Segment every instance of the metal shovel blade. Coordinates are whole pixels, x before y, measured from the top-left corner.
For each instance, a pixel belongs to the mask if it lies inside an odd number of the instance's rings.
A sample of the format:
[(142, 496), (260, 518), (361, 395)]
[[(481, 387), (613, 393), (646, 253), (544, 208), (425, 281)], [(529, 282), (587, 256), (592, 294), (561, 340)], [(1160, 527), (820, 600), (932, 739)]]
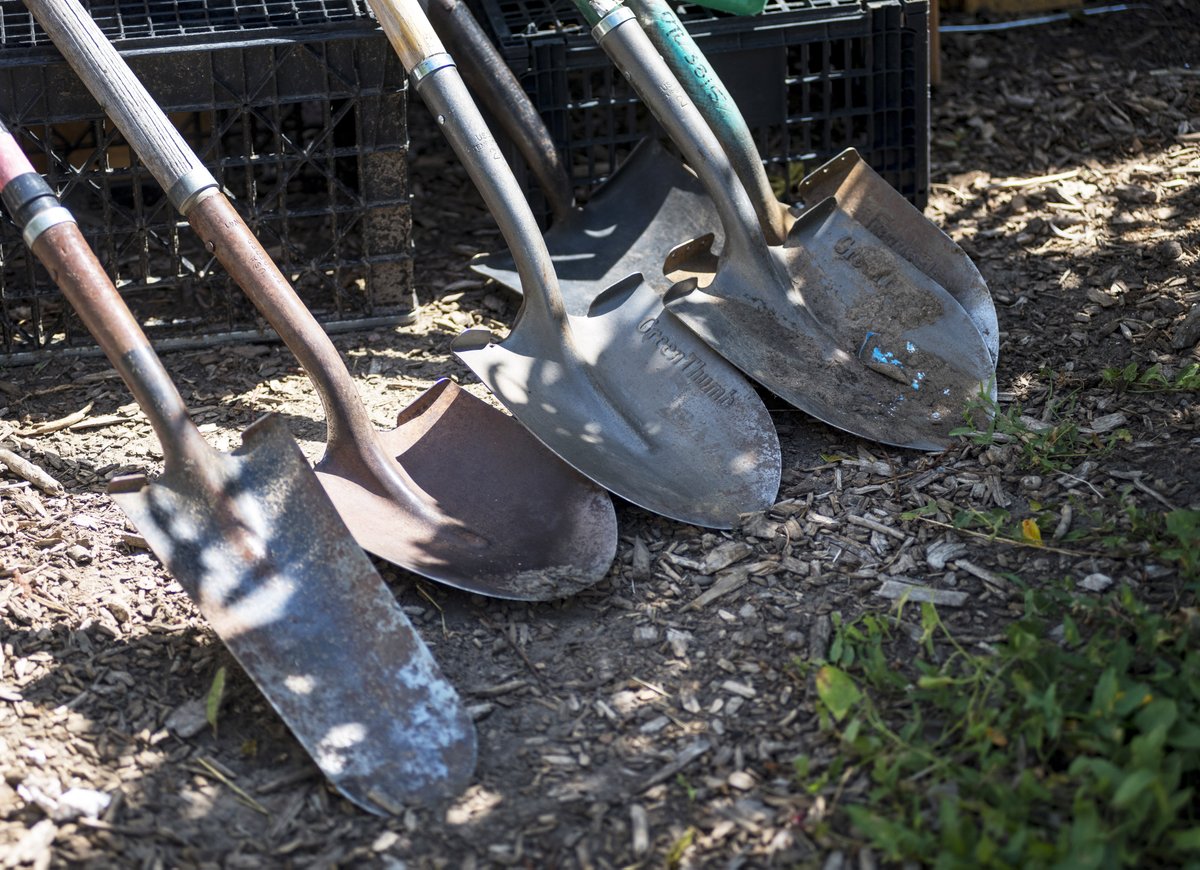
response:
[(354, 517), (350, 529), (365, 550), (452, 586), (494, 597), (522, 600), (545, 600), (570, 596), (602, 579), (616, 554), (617, 536), (615, 512), (608, 494), (552, 454), (514, 419), (443, 379), (400, 412), (397, 428), (377, 433), (383, 447), (428, 497), (437, 514), (395, 508), (396, 501), (362, 483), (372, 477), (355, 471), (356, 451), (329, 449), (315, 471), (341, 515)]
[[(584, 315), (599, 292), (638, 272), (652, 288), (662, 293), (673, 283), (665, 278), (662, 267), (667, 256), (680, 241), (705, 234), (720, 226), (712, 201), (697, 178), (656, 139), (643, 140), (583, 208), (575, 208), (564, 220), (556, 221), (544, 235), (568, 314)], [(473, 259), (471, 269), (521, 293), (521, 284), (512, 255), (506, 250)]]
[(232, 454), (212, 453), (172, 468), (151, 483), (140, 475), (114, 480), (110, 492), (330, 781), (354, 803), (374, 813), (393, 813), (414, 800), (435, 801), (455, 795), (466, 786), (474, 770), (476, 749), (473, 725), (424, 644), (342, 522), (281, 422), (268, 417), (246, 430), (242, 448)]
[(660, 298), (636, 275), (602, 293), (586, 315), (567, 315), (572, 343), (565, 345), (557, 328), (535, 317), (522, 317), (503, 341), (495, 342), (487, 330), (469, 330), (454, 342), (453, 349), (510, 411), (563, 460), (622, 498), (661, 515), (703, 527), (731, 528), (740, 514), (762, 509), (773, 502), (780, 482), (781, 459), (778, 438), (765, 406), (742, 376), (663, 309)]
[[(763, 249), (771, 258), (765, 267), (759, 257), (713, 257), (705, 240), (695, 240), (675, 257), (683, 279), (667, 294), (666, 307), (733, 364), (791, 404), (836, 427), (888, 444), (932, 450), (945, 449), (968, 401), (987, 389), (993, 372), (990, 356), (965, 311), (947, 292), (843, 212), (832, 198), (808, 210), (793, 226), (783, 246)], [(817, 259), (813, 251), (831, 253)]]
[(852, 148), (844, 151), (805, 177), (799, 186), (800, 204), (807, 209), (833, 196), (846, 213), (868, 229), (885, 244), (947, 290), (964, 309), (983, 338), (994, 364), (999, 354), (999, 331), (995, 307), (989, 290), (980, 272), (965, 251), (880, 176)]

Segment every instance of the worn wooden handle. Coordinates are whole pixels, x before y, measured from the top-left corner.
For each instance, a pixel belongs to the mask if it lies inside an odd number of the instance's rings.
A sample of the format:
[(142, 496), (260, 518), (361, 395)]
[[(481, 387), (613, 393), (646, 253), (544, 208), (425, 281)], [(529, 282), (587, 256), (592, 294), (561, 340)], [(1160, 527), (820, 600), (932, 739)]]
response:
[(146, 164), (162, 187), (169, 193), (176, 182), (194, 170), (204, 170), (201, 163), (82, 6), (75, 0), (26, 0), (26, 5), (91, 92)]
[(406, 69), (410, 71), (423, 60), (432, 55), (444, 52), (442, 44), (417, 0), (368, 0), (369, 5)]

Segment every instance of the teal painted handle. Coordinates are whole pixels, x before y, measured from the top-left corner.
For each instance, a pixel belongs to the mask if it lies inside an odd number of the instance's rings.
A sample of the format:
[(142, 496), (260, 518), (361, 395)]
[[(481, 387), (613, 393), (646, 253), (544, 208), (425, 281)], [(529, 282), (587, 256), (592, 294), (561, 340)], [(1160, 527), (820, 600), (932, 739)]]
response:
[(745, 16), (761, 14), (766, 4), (765, 0), (689, 0), (690, 3), (708, 8), (733, 14)]
[(749, 128), (735, 102), (685, 27), (665, 0), (628, 0), (627, 5), (636, 15), (639, 23), (719, 140), (735, 171), (750, 197), (763, 232), (769, 244), (781, 244), (788, 234), (783, 211), (771, 187)]
[(621, 4), (612, 0), (572, 0), (575, 6), (590, 27), (594, 27), (606, 15)]

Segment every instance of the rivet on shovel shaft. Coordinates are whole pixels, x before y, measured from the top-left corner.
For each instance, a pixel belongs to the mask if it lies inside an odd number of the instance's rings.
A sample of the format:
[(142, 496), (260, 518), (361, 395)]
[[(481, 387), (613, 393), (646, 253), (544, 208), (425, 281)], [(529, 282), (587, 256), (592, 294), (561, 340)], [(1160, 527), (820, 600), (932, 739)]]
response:
[(11, 135), (0, 123), (0, 184), (6, 204), (37, 254), (135, 396), (162, 444), (166, 470), (154, 482), (139, 474), (114, 479), (109, 491), (328, 779), (350, 800), (372, 813), (390, 812), (410, 802), (442, 800), (458, 793), (468, 784), (475, 766), (475, 732), (461, 702), (362, 550), (356, 545), (297, 446), (277, 419), (268, 418), (248, 428), (242, 448), (229, 455), (212, 450), (192, 423), (181, 396), (71, 218), (31, 166)]

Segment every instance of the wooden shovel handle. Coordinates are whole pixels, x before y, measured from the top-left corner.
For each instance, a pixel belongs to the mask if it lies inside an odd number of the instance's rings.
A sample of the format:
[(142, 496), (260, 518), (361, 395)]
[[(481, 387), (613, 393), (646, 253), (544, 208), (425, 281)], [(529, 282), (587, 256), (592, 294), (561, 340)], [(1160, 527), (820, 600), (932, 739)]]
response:
[(422, 61), (431, 56), (445, 51), (440, 40), (417, 0), (367, 0), (369, 5), (406, 69), (410, 72)]
[(192, 173), (205, 173), (202, 164), (86, 11), (76, 0), (26, 0), (26, 5), (99, 102), (107, 116), (112, 119), (178, 208), (173, 189), (180, 180)]

